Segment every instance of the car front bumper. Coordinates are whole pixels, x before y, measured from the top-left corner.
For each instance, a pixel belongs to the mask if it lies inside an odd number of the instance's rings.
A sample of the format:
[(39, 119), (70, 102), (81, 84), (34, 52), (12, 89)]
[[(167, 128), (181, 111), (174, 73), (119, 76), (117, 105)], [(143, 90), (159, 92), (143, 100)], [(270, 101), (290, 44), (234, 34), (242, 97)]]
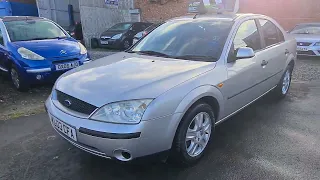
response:
[(114, 40), (112, 39), (100, 39), (99, 43), (100, 47), (113, 48), (121, 48), (121, 39)]
[[(113, 158), (122, 161), (129, 161), (136, 158), (154, 154), (165, 151), (170, 149), (172, 144), (178, 122), (181, 117), (181, 113), (174, 114), (151, 120), (146, 121), (142, 121), (138, 124), (118, 124), (108, 123), (90, 120), (85, 118), (81, 118), (70, 115), (59, 109), (50, 98), (46, 102), (46, 108), (49, 116), (57, 119), (76, 129), (77, 142), (57, 130), (56, 130), (59, 134), (76, 147), (95, 155), (107, 158)], [(122, 152), (128, 153), (130, 158), (124, 158)]]
[[(54, 65), (58, 64), (53, 61), (45, 66), (36, 67), (38, 66), (28, 67), (22, 67), (20, 68), (20, 72), (27, 83), (32, 84), (39, 84), (47, 82), (54, 82), (60, 75), (71, 69), (61, 70), (56, 70)], [(87, 63), (91, 62), (90, 56), (86, 55), (84, 56), (83, 56), (77, 60), (65, 60), (59, 61), (59, 64), (69, 63), (69, 62), (78, 61), (80, 66)]]
[(320, 46), (297, 46), (297, 55), (304, 56), (320, 56)]

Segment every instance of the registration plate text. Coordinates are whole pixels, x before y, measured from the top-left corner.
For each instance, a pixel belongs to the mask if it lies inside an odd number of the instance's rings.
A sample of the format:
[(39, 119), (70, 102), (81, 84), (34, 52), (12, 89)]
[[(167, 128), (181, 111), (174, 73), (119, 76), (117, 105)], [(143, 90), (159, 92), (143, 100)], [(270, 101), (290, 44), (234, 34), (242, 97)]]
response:
[(308, 51), (308, 48), (301, 47), (297, 47), (297, 50), (300, 51)]
[(57, 130), (65, 135), (75, 141), (77, 141), (76, 131), (75, 128), (74, 128), (59, 120), (53, 117), (51, 117), (51, 122), (53, 127)]
[(56, 66), (56, 70), (63, 70), (75, 68), (79, 66), (79, 64), (80, 66), (79, 61), (75, 61), (77, 62), (73, 62), (61, 64), (54, 65)]

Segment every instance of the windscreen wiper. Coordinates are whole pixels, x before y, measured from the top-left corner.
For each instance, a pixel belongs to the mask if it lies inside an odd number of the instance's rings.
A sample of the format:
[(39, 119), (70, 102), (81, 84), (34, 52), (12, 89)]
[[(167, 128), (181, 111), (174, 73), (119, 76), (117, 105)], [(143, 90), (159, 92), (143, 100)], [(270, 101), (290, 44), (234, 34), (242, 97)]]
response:
[(145, 55), (158, 56), (160, 57), (171, 58), (171, 56), (164, 53), (159, 52), (155, 51), (130, 51), (132, 52)]
[(184, 55), (180, 56), (176, 56), (172, 58), (179, 59), (187, 60), (200, 61), (204, 61), (213, 62), (217, 60), (218, 59), (212, 56), (195, 55), (194, 55)]

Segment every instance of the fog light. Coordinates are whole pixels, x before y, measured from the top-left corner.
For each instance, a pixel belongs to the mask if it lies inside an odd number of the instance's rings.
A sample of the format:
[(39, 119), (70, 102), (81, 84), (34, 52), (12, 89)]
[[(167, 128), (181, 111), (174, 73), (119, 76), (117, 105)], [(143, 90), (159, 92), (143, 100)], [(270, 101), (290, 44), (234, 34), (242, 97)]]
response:
[(36, 78), (38, 80), (40, 80), (44, 77), (41, 75), (37, 75)]

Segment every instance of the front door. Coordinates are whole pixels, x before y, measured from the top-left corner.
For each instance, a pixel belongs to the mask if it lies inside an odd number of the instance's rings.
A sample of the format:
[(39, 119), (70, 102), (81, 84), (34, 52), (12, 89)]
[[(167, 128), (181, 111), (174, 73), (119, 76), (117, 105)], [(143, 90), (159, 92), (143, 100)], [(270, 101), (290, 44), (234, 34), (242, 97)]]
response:
[(8, 70), (6, 66), (5, 65), (5, 64), (7, 60), (6, 55), (7, 55), (7, 51), (5, 47), (4, 42), (3, 34), (1, 30), (1, 27), (0, 29), (0, 71), (6, 71)]
[[(225, 82), (223, 88), (223, 93), (226, 100), (224, 115), (221, 117), (225, 117), (236, 111), (250, 102), (262, 94), (263, 94), (263, 90), (259, 89), (257, 85), (263, 80), (260, 62), (261, 55), (263, 55), (262, 48), (262, 44), (261, 37), (258, 30), (256, 22), (252, 19), (244, 22), (239, 26), (231, 47), (228, 59), (227, 68), (228, 74), (228, 78)], [(252, 48), (255, 52), (255, 56), (252, 58), (240, 59), (236, 59), (236, 55), (237, 49), (242, 47), (248, 47)]]

